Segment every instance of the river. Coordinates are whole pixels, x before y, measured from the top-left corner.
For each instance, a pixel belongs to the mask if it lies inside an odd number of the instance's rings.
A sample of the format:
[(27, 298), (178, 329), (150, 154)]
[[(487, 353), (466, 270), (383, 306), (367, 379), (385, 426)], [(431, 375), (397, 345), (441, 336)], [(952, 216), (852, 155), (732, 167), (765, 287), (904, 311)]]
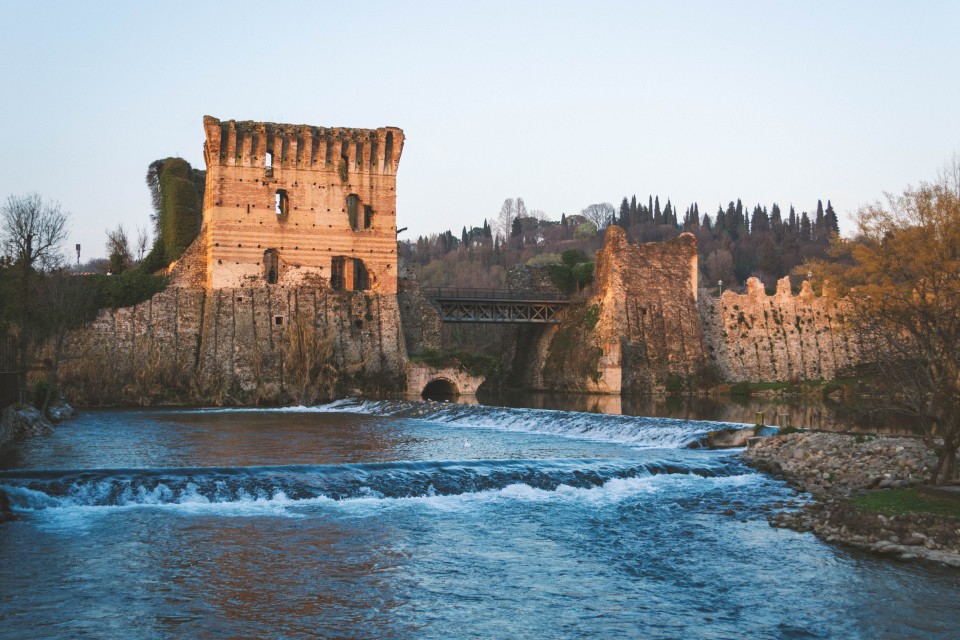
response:
[(718, 423), (686, 419), (595, 414), (571, 411), (378, 401), (343, 401), (325, 407), (243, 410), (88, 411), (44, 438), (32, 438), (0, 452), (0, 485), (11, 497), (17, 520), (0, 525), (0, 638), (873, 638), (955, 638), (960, 621), (955, 602), (960, 572), (932, 564), (897, 562), (822, 543), (811, 535), (771, 528), (765, 519), (770, 509), (795, 508), (802, 500), (781, 483), (747, 469), (734, 453), (691, 448)]

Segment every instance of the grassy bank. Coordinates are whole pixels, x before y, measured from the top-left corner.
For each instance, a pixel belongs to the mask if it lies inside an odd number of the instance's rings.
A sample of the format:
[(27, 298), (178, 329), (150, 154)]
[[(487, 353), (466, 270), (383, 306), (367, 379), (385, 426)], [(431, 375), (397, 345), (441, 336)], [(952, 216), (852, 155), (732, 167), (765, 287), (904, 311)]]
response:
[(960, 520), (960, 500), (923, 494), (915, 488), (876, 491), (861, 495), (852, 500), (853, 504), (860, 509), (885, 515), (929, 514), (942, 516)]

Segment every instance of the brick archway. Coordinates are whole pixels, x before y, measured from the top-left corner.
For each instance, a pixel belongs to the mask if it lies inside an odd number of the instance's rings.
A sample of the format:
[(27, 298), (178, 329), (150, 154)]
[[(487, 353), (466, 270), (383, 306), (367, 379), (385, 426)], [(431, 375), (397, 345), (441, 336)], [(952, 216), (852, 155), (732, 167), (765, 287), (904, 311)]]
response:
[(438, 377), (429, 381), (424, 387), (421, 393), (422, 399), (435, 400), (441, 400), (459, 397), (460, 392), (456, 383), (446, 378)]

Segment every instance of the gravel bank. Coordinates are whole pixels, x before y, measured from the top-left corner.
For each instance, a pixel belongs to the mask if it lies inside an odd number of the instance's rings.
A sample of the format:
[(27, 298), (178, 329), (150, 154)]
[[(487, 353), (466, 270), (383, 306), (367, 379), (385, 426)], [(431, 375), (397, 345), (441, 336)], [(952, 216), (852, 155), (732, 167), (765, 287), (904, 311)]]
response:
[(960, 567), (960, 521), (936, 515), (916, 514), (889, 516), (857, 509), (849, 499), (866, 491), (904, 488), (924, 484), (935, 466), (937, 456), (921, 440), (910, 438), (859, 436), (821, 432), (801, 432), (756, 441), (743, 455), (747, 462), (759, 470), (784, 479), (796, 489), (810, 493), (816, 499), (801, 510), (778, 513), (771, 518), (771, 525), (812, 532), (828, 542), (838, 542), (905, 559), (924, 558)]

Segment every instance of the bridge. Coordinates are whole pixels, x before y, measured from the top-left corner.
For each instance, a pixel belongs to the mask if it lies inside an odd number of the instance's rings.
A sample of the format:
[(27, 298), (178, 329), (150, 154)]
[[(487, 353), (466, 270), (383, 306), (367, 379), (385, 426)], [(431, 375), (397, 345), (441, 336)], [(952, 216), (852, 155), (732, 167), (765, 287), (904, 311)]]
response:
[(505, 289), (447, 288), (429, 288), (423, 290), (423, 294), (437, 304), (441, 311), (441, 321), (452, 323), (493, 323), (558, 324), (562, 320), (564, 311), (569, 304), (569, 298), (563, 294), (540, 291), (531, 291), (519, 292)]

